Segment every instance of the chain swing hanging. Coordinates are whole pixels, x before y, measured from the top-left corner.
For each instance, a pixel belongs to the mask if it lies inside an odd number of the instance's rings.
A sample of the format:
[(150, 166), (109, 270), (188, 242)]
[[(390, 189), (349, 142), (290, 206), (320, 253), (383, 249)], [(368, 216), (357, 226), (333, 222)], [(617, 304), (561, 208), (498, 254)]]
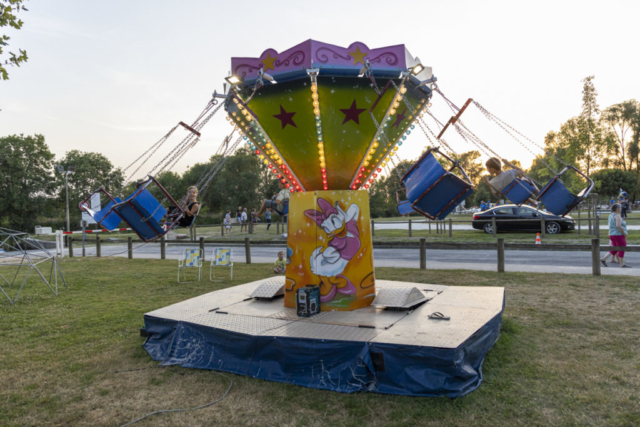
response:
[[(540, 159), (547, 168), (553, 172), (555, 175), (540, 191), (536, 199), (542, 202), (547, 210), (555, 215), (564, 216), (568, 214), (579, 205), (582, 200), (588, 197), (594, 186), (593, 180), (579, 170), (574, 166), (566, 163), (554, 154), (550, 153), (554, 159), (565, 167), (558, 173), (540, 157)], [(523, 142), (516, 137), (514, 133), (527, 140), (527, 141), (545, 152), (544, 148), (490, 112), (476, 101), (474, 101), (474, 105), (484, 114), (487, 119), (495, 123), (499, 126), (508, 134), (518, 141), (524, 147), (528, 149)], [(586, 187), (576, 194), (570, 191), (562, 180), (562, 176), (570, 170), (572, 170), (585, 179), (587, 183)]]
[[(125, 169), (126, 171), (139, 161), (144, 159), (127, 181), (131, 180), (134, 175), (165, 142), (178, 126), (182, 126), (191, 132), (150, 170), (147, 179), (137, 184), (137, 189), (123, 201), (119, 198), (111, 195), (102, 187), (95, 191), (79, 204), (80, 209), (92, 216), (94, 220), (104, 228), (110, 231), (115, 229), (123, 219), (144, 242), (152, 241), (164, 235), (177, 224), (184, 214), (181, 204), (177, 203), (158, 181), (154, 176), (171, 169), (186, 153), (198, 143), (201, 135), (200, 131), (219, 110), (223, 104), (218, 104), (215, 92), (213, 97), (191, 126), (181, 122), (176, 126)], [(88, 202), (95, 194), (100, 192), (106, 195), (110, 201), (102, 210), (95, 212), (90, 209)], [(167, 213), (167, 209), (162, 205), (169, 200), (175, 208), (169, 219), (173, 222), (167, 227), (159, 223)], [(160, 202), (151, 194), (147, 188), (151, 183), (155, 184), (164, 195), (164, 199)]]
[[(406, 214), (415, 211), (430, 219), (443, 219), (472, 193), (473, 184), (459, 162), (451, 157), (457, 157), (455, 151), (443, 140), (435, 138), (442, 145), (431, 147), (426, 150), (419, 159), (401, 178), (401, 184), (406, 191), (407, 201), (400, 201), (397, 193), (398, 209), (401, 214)], [(406, 97), (401, 97), (404, 103), (413, 116), (430, 143), (433, 143), (425, 129), (417, 110)], [(448, 161), (451, 165), (447, 170), (443, 167), (436, 155)], [(392, 81), (393, 86), (398, 89), (397, 85)], [(447, 155), (444, 151), (448, 151), (452, 156)], [(453, 173), (457, 170), (458, 174)]]
[[(438, 89), (435, 89), (445, 101), (449, 107), (456, 115), (450, 119), (441, 132), (441, 136), (444, 133), (449, 125), (453, 125), (456, 130), (459, 134), (466, 142), (476, 146), (487, 156), (492, 157), (501, 158), (501, 156), (485, 143), (460, 120), (460, 116), (471, 103), (473, 99), (468, 99), (462, 108), (458, 107), (450, 100)], [(537, 196), (537, 190), (535, 181), (530, 177), (523, 173), (519, 177), (517, 174), (513, 181), (508, 184), (500, 191), (491, 185), (492, 192), (499, 194), (513, 203), (519, 206), (528, 200)]]

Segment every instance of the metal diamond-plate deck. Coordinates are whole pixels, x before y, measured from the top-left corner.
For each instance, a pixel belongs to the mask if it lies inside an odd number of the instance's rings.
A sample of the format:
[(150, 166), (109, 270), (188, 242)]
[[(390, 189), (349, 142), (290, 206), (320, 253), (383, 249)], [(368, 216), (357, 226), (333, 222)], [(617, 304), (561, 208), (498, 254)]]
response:
[(223, 314), (212, 312), (193, 317), (187, 322), (227, 330), (235, 332), (253, 335), (260, 335), (266, 332), (286, 325), (292, 321), (264, 317), (258, 317), (241, 315), (227, 314)]
[(255, 291), (258, 286), (265, 282), (273, 282), (280, 281), (283, 286), (285, 283), (285, 276), (275, 276), (266, 279), (262, 279), (257, 281), (235, 286), (223, 289), (216, 292), (225, 293), (240, 293), (245, 294), (249, 297)]
[(372, 307), (368, 307), (363, 309), (352, 311), (321, 312), (322, 316), (313, 316), (307, 321), (318, 323), (358, 326), (368, 326), (378, 328), (384, 328), (389, 327), (407, 315), (407, 312), (395, 311), (388, 311)]
[(411, 288), (382, 288), (378, 289), (377, 296), (371, 304), (376, 307), (383, 307), (406, 308), (412, 307), (420, 303), (432, 298), (438, 294), (435, 292), (428, 292), (428, 296), (415, 287)]
[(448, 286), (442, 285), (427, 284), (415, 283), (411, 283), (398, 281), (380, 280), (376, 280), (375, 285), (376, 289), (387, 288), (399, 288), (416, 287), (423, 292), (432, 291), (440, 292), (448, 288)]
[(256, 298), (273, 298), (280, 295), (284, 295), (284, 290), (285, 282), (278, 279), (269, 279), (264, 281), (252, 292), (251, 297)]
[[(446, 348), (456, 348), (488, 322), (501, 312), (504, 298), (504, 288), (454, 287), (448, 287), (432, 300), (416, 309), (411, 315), (399, 321), (390, 329), (381, 332), (372, 342), (378, 342)], [(451, 320), (436, 320), (427, 318), (433, 312), (440, 312)]]
[(500, 310), (503, 302), (504, 288), (498, 287), (451, 287), (437, 296), (437, 301), (433, 301), (439, 304), (466, 307), (471, 307), (487, 309)]
[(185, 320), (217, 308), (222, 309), (242, 301), (248, 297), (244, 294), (227, 293), (223, 293), (219, 291), (215, 291), (210, 293), (171, 305), (145, 314), (145, 316), (149, 316), (174, 320)]
[(270, 317), (283, 310), (283, 302), (282, 298), (269, 301), (251, 300), (236, 304), (228, 308), (228, 310), (224, 310), (231, 314), (264, 317)]
[(269, 331), (268, 335), (283, 337), (289, 337), (349, 341), (370, 341), (377, 335), (380, 330), (371, 328), (361, 328), (350, 326), (345, 326), (312, 322), (299, 322), (293, 321), (279, 328)]
[[(408, 283), (378, 280), (375, 285), (380, 289), (399, 289), (416, 287), (433, 298), (411, 312), (389, 311), (373, 307), (352, 311), (323, 312), (309, 318), (297, 317), (295, 308), (284, 308), (282, 298), (269, 301), (246, 300), (259, 285), (268, 281), (281, 281), (284, 285), (284, 278), (274, 277), (210, 293), (148, 313), (147, 316), (177, 320), (248, 334), (257, 335), (350, 341), (361, 341), (446, 348), (456, 348), (494, 317), (502, 311), (504, 300), (504, 288), (482, 287), (450, 287), (439, 285)], [(428, 315), (434, 312), (441, 312), (451, 320), (429, 320)], [(220, 314), (209, 311), (215, 308), (229, 314)]]

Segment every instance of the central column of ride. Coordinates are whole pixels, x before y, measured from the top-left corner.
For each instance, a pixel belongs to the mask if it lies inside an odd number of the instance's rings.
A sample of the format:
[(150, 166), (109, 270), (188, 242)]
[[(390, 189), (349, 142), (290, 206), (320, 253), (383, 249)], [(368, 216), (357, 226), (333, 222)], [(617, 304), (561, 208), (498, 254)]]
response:
[(309, 285), (320, 285), (321, 303), (321, 311), (349, 311), (369, 306), (375, 298), (375, 282), (372, 240), (369, 206), (369, 195), (367, 191), (343, 190), (329, 191), (292, 192), (289, 205), (288, 226), (285, 307), (296, 308), (296, 290)]

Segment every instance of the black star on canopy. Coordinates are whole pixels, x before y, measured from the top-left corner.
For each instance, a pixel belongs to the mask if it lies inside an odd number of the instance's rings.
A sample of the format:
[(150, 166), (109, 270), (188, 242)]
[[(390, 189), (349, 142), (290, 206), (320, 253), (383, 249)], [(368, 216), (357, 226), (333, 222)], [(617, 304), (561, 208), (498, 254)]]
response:
[(345, 113), (345, 118), (342, 124), (344, 124), (351, 120), (355, 122), (357, 124), (359, 124), (359, 114), (360, 114), (366, 110), (367, 109), (358, 109), (356, 105), (356, 100), (354, 99), (352, 104), (350, 108), (348, 109), (340, 109), (340, 110), (344, 115)]
[(292, 126), (297, 128), (297, 125), (296, 125), (293, 120), (293, 116), (297, 113), (295, 112), (286, 112), (284, 108), (280, 104), (280, 114), (274, 115), (272, 116), (280, 120), (282, 125), (282, 129), (283, 129), (288, 125), (292, 125)]

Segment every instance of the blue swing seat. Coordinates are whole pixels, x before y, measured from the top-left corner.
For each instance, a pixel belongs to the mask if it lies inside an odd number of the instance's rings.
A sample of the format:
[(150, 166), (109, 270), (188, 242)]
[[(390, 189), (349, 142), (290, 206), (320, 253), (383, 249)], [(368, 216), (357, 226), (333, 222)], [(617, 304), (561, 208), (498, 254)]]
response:
[[(458, 163), (442, 153), (436, 147), (426, 151), (422, 156), (403, 177), (402, 182), (406, 189), (407, 198), (411, 203), (411, 207), (416, 211), (431, 219), (443, 219), (473, 192), (473, 184)], [(433, 153), (438, 153), (452, 163), (451, 169), (447, 172)], [(465, 179), (460, 178), (450, 171), (457, 167)]]
[[(538, 200), (542, 202), (547, 210), (552, 213), (559, 216), (565, 216), (579, 204), (584, 198), (588, 196), (594, 185), (593, 181), (574, 167), (568, 166), (555, 177), (548, 182), (539, 193)], [(562, 175), (570, 169), (574, 170), (586, 179), (589, 185), (576, 195), (575, 195), (567, 188), (561, 178)]]
[(138, 235), (144, 242), (156, 239), (167, 233), (160, 223), (167, 211), (146, 188), (137, 190), (121, 203), (115, 205), (114, 209), (129, 225)]
[(400, 202), (398, 205), (398, 210), (401, 215), (406, 215), (416, 211), (411, 207), (412, 203), (408, 200), (407, 200)]
[(502, 192), (502, 196), (506, 198), (514, 204), (519, 205), (523, 204), (527, 199), (534, 195), (535, 186), (530, 182), (528, 180), (521, 177), (518, 177), (508, 184)]
[(115, 197), (114, 200), (116, 201), (111, 201), (102, 209), (94, 213), (89, 209), (85, 210), (99, 225), (109, 231), (115, 230), (122, 221), (122, 219), (116, 212), (112, 211), (112, 207), (116, 204), (121, 202), (120, 198)]
[[(115, 230), (122, 221), (122, 218), (112, 209), (114, 205), (120, 203), (121, 199), (116, 197), (112, 197), (107, 191), (101, 188), (93, 192), (93, 193), (79, 204), (80, 209), (87, 214), (98, 224), (103, 228), (109, 231)], [(89, 208), (89, 200), (93, 198), (93, 196), (100, 192), (104, 193), (111, 201), (103, 208), (101, 210), (95, 211)]]

